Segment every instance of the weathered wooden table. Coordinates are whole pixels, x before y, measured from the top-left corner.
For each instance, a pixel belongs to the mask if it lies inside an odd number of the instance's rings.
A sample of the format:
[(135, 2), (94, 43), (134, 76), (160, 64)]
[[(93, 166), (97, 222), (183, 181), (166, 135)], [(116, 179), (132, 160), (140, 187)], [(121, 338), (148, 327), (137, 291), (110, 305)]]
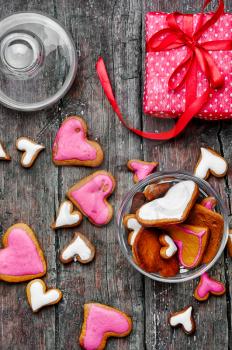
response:
[[(120, 125), (104, 96), (95, 72), (95, 63), (100, 53), (105, 58), (119, 103), (131, 124), (148, 130), (167, 128), (172, 122), (157, 121), (142, 114), (143, 69), (144, 63), (144, 17), (146, 12), (151, 10), (192, 12), (199, 10), (203, 1), (189, 0), (7, 0), (1, 0), (1, 17), (20, 11), (34, 10), (52, 15), (65, 25), (74, 38), (79, 58), (79, 66), (76, 81), (67, 96), (51, 110), (34, 113), (19, 113), (0, 107), (0, 138), (5, 141), (12, 156), (12, 162), (0, 162), (0, 228), (2, 233), (12, 224), (21, 221), (31, 225), (36, 232), (46, 255), (48, 264), (48, 271), (45, 281), (51, 286), (56, 286), (64, 292), (64, 299), (58, 306), (45, 309), (34, 315), (28, 307), (25, 295), (25, 284), (8, 284), (0, 282), (0, 350), (79, 349), (76, 340), (80, 332), (84, 302), (93, 301), (103, 302), (118, 307), (133, 316), (133, 332), (127, 339), (114, 339), (109, 341), (107, 349), (133, 350), (200, 349), (221, 350), (230, 349), (232, 345), (231, 324), (231, 293), (232, 263), (225, 253), (211, 273), (226, 283), (227, 294), (220, 298), (213, 297), (205, 303), (199, 304), (192, 296), (196, 281), (175, 285), (157, 283), (145, 278), (128, 265), (120, 251), (116, 235), (116, 216), (106, 228), (96, 228), (85, 220), (80, 230), (87, 233), (97, 247), (97, 256), (92, 264), (85, 266), (78, 264), (62, 265), (58, 259), (58, 252), (72, 237), (72, 230), (61, 230), (55, 233), (50, 229), (50, 225), (67, 189), (82, 177), (91, 173), (91, 169), (76, 167), (55, 167), (51, 161), (51, 146), (56, 132), (65, 115), (78, 114), (85, 116), (90, 128), (90, 135), (99, 139), (105, 151), (105, 161), (101, 168), (111, 171), (117, 179), (117, 189), (111, 200), (117, 210), (124, 195), (132, 185), (132, 176), (126, 168), (127, 159), (134, 158), (159, 161), (159, 170), (193, 170), (201, 145), (208, 145), (219, 151), (230, 161), (232, 150), (232, 122), (209, 123), (195, 120), (182, 136), (171, 142), (157, 143), (143, 140), (133, 135)], [(15, 139), (20, 136), (29, 136), (46, 145), (46, 151), (42, 153), (32, 169), (26, 170), (19, 166), (19, 155), (15, 148)], [(196, 336), (188, 337), (179, 330), (173, 331), (167, 324), (167, 316), (171, 310), (177, 310), (190, 303), (194, 305), (197, 328)], [(230, 170), (227, 177), (221, 180), (211, 178), (210, 182), (221, 195), (230, 210), (232, 175)], [(227, 0), (227, 10), (232, 10), (232, 0)]]

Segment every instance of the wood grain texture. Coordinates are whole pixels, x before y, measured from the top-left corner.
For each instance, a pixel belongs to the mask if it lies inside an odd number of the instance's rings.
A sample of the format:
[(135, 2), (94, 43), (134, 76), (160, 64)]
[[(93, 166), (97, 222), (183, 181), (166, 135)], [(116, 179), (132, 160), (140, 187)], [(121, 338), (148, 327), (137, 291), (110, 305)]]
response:
[[(117, 188), (110, 200), (117, 210), (125, 194), (133, 184), (132, 175), (126, 168), (127, 159), (136, 158), (159, 161), (159, 170), (193, 170), (201, 145), (208, 145), (221, 152), (229, 161), (232, 151), (232, 123), (194, 121), (184, 134), (173, 141), (162, 143), (143, 141), (122, 127), (105, 98), (95, 72), (95, 64), (99, 55), (103, 55), (120, 105), (128, 121), (135, 126), (147, 130), (168, 128), (174, 121), (162, 121), (142, 115), (144, 51), (144, 16), (147, 11), (181, 11), (190, 12), (199, 11), (202, 1), (188, 0), (53, 0), (10, 0), (0, 1), (1, 17), (23, 10), (40, 11), (54, 16), (70, 31), (75, 43), (79, 60), (77, 78), (69, 93), (51, 110), (35, 113), (19, 113), (0, 107), (0, 139), (4, 140), (12, 157), (11, 163), (0, 162), (0, 228), (2, 233), (13, 223), (23, 221), (33, 227), (44, 250), (48, 263), (47, 285), (61, 288), (64, 295), (63, 300), (59, 305), (44, 309), (34, 316), (27, 304), (25, 296), (25, 284), (11, 285), (0, 282), (0, 350), (35, 350), (81, 349), (76, 340), (80, 332), (83, 316), (83, 303), (91, 301), (101, 302), (120, 308), (133, 317), (133, 332), (129, 338), (109, 340), (107, 349), (114, 350), (207, 349), (220, 350), (229, 349), (232, 342), (231, 329), (231, 291), (232, 265), (226, 253), (212, 271), (212, 275), (226, 281), (227, 293), (224, 297), (211, 299), (201, 304), (193, 300), (192, 296), (196, 281), (178, 285), (156, 283), (144, 278), (129, 265), (120, 251), (117, 240), (117, 215), (105, 228), (96, 228), (85, 220), (77, 230), (84, 233), (95, 244), (97, 251), (95, 260), (86, 266), (76, 263), (65, 266), (58, 259), (59, 250), (70, 240), (75, 229), (64, 229), (54, 233), (49, 227), (68, 188), (81, 178), (90, 174), (94, 170), (77, 167), (55, 167), (51, 161), (51, 146), (59, 126), (67, 115), (75, 114), (83, 116), (88, 124), (91, 138), (97, 138), (105, 152), (105, 159), (100, 168), (111, 171), (117, 181)], [(171, 330), (167, 324), (167, 317), (170, 311), (175, 311), (192, 302), (195, 309), (197, 328), (196, 337), (187, 337), (179, 330)], [(28, 136), (46, 145), (46, 150), (40, 156), (31, 170), (20, 168), (19, 161), (20, 153), (15, 150), (15, 139), (20, 136)], [(230, 170), (227, 177), (221, 180), (210, 178), (210, 182), (222, 196), (227, 206), (231, 209), (231, 193), (232, 179)], [(232, 2), (227, 0), (227, 9), (232, 11)]]

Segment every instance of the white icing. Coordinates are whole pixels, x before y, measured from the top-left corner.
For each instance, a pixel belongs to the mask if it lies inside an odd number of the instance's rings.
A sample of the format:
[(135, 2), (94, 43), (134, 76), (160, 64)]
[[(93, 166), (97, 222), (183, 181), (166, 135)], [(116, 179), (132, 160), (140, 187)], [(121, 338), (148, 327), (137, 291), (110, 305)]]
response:
[(165, 253), (167, 257), (171, 257), (176, 253), (177, 249), (177, 248), (174, 242), (170, 236), (166, 235), (165, 236), (164, 238), (167, 244), (168, 244), (168, 248), (167, 248)]
[(127, 228), (132, 231), (133, 231), (133, 232), (130, 238), (130, 244), (133, 245), (136, 237), (138, 233), (142, 226), (139, 223), (136, 218), (129, 218), (127, 222)]
[(161, 220), (170, 219), (178, 219), (178, 220), (182, 219), (183, 214), (185, 210), (188, 206), (192, 199), (193, 194), (197, 187), (197, 185), (193, 181), (190, 180), (186, 181), (182, 181), (176, 184), (170, 188), (164, 197), (156, 199), (143, 205), (138, 212), (138, 218), (142, 220), (149, 221)]
[(60, 298), (60, 294), (58, 290), (56, 289), (51, 289), (46, 292), (43, 291), (43, 285), (38, 281), (34, 281), (30, 286), (30, 303), (33, 311), (35, 311), (39, 309), (44, 306), (48, 305), (55, 302)]
[(192, 306), (191, 306), (183, 312), (180, 313), (176, 315), (171, 316), (170, 319), (170, 325), (174, 327), (180, 324), (182, 325), (187, 332), (191, 332), (193, 327), (191, 319), (192, 310)]
[(28, 166), (37, 155), (38, 151), (44, 149), (44, 146), (37, 144), (26, 138), (20, 138), (17, 143), (17, 149), (25, 152), (22, 158), (22, 165), (24, 166)]
[(55, 225), (56, 228), (68, 225), (73, 225), (78, 223), (80, 219), (80, 214), (79, 216), (78, 212), (74, 213), (72, 213), (73, 206), (71, 202), (70, 201), (66, 201), (61, 204), (58, 215), (56, 220)]
[(68, 260), (75, 257), (77, 254), (80, 258), (80, 259), (84, 261), (90, 259), (91, 255), (91, 250), (87, 245), (85, 241), (78, 236), (70, 245), (66, 247), (62, 253), (62, 259), (64, 260)]
[(221, 157), (220, 156), (213, 153), (209, 150), (205, 148), (201, 147), (201, 159), (197, 166), (195, 170), (194, 175), (202, 179), (206, 178), (207, 174), (209, 170), (213, 171), (217, 176), (221, 176), (226, 172), (227, 168), (227, 162)]
[(7, 155), (3, 148), (2, 144), (0, 142), (0, 158), (6, 159), (7, 157)]

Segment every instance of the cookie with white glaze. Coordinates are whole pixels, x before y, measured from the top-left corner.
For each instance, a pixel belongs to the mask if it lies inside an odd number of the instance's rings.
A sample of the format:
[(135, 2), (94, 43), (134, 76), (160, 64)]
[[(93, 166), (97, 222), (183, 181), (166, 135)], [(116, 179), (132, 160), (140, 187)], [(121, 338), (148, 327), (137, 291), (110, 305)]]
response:
[(144, 226), (152, 226), (156, 227), (163, 226), (169, 224), (173, 224), (180, 223), (186, 220), (186, 219), (198, 196), (199, 191), (198, 186), (194, 181), (189, 180), (183, 181), (173, 185), (166, 193), (163, 197), (154, 200), (146, 203), (137, 210), (136, 213), (137, 220)]
[(187, 335), (192, 335), (196, 330), (196, 326), (194, 318), (192, 314), (193, 312), (193, 307), (190, 305), (179, 311), (171, 314), (168, 319), (170, 326), (175, 328), (180, 326)]
[(62, 298), (62, 293), (59, 289), (55, 288), (49, 288), (49, 290), (43, 280), (39, 279), (36, 279), (30, 282), (29, 282), (26, 288), (26, 293), (28, 302), (33, 312), (37, 312), (42, 308), (46, 306), (57, 304)]
[(21, 163), (22, 167), (26, 168), (30, 168), (34, 163), (41, 151), (42, 151), (46, 148), (44, 146), (35, 142), (29, 138), (27, 137), (19, 137), (16, 142), (16, 149), (23, 152), (20, 163)]
[(199, 159), (194, 170), (194, 175), (202, 179), (206, 180), (209, 176), (211, 174), (215, 176), (216, 177), (222, 177), (226, 175), (228, 168), (228, 164), (227, 162), (220, 154), (213, 150), (209, 148), (201, 147), (201, 154)]
[(140, 230), (144, 228), (141, 225), (138, 221), (135, 214), (129, 214), (125, 216), (124, 215), (123, 222), (125, 226), (129, 232), (128, 239), (128, 244), (132, 246), (136, 238), (136, 237), (140, 231)]
[(83, 218), (82, 213), (77, 210), (73, 210), (73, 203), (67, 200), (62, 202), (59, 208), (56, 219), (52, 224), (51, 227), (55, 230), (61, 228), (73, 227), (78, 226), (81, 222)]
[(60, 258), (61, 262), (65, 264), (69, 263), (73, 261), (77, 261), (83, 264), (86, 264), (90, 262), (94, 259), (95, 255), (95, 248), (94, 246), (89, 240), (86, 236), (78, 232), (76, 232), (73, 237), (71, 241), (64, 247), (60, 254)]

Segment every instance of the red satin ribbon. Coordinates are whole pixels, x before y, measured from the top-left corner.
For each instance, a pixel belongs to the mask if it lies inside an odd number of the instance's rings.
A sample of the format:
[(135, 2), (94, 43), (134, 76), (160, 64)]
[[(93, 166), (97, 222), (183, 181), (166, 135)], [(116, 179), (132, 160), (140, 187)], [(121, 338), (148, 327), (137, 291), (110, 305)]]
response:
[[(212, 0), (205, 0), (201, 14), (194, 33), (193, 34), (192, 23), (185, 15), (185, 23), (183, 31), (179, 26), (177, 22), (177, 18), (182, 13), (173, 13), (167, 15), (167, 23), (168, 27), (156, 33), (151, 37), (146, 46), (147, 52), (154, 52), (172, 50), (184, 46), (188, 47), (187, 55), (172, 74), (169, 80), (169, 89), (176, 91), (186, 85), (186, 107), (185, 111), (178, 120), (173, 129), (165, 132), (157, 133), (142, 131), (128, 126), (124, 119), (113, 93), (111, 85), (103, 59), (100, 57), (97, 62), (96, 69), (103, 89), (112, 107), (118, 116), (123, 125), (136, 134), (145, 138), (153, 140), (168, 140), (180, 134), (195, 115), (201, 110), (205, 103), (209, 100), (210, 96), (214, 89), (222, 87), (224, 83), (224, 78), (221, 74), (214, 60), (208, 51), (223, 50), (232, 50), (232, 40), (222, 40), (199, 43), (199, 40), (203, 33), (209, 29), (224, 13), (224, 0), (219, 0), (219, 6), (216, 12), (205, 23), (203, 13), (205, 8)], [(200, 67), (208, 80), (209, 84), (207, 89), (201, 97), (196, 97), (197, 84), (196, 75)], [(186, 72), (179, 82), (177, 78), (179, 72), (185, 68)], [(177, 82), (174, 85), (173, 81)]]

